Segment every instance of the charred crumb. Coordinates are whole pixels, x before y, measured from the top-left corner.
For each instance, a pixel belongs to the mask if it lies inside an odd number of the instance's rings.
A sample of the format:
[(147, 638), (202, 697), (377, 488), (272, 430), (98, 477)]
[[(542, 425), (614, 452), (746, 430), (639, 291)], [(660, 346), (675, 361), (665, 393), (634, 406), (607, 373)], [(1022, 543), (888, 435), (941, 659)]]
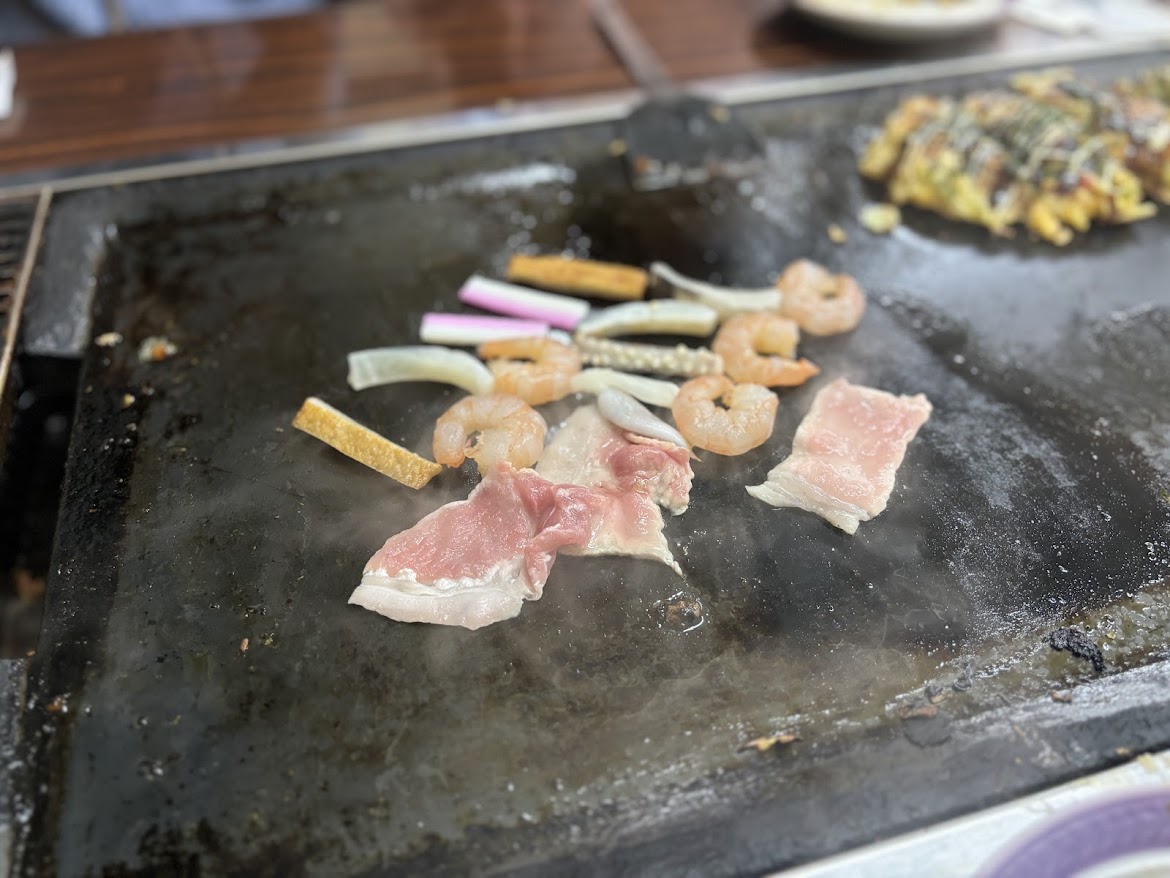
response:
[(787, 745), (799, 740), (798, 735), (791, 733), (782, 733), (780, 734), (768, 735), (755, 738), (746, 742), (737, 749), (737, 753), (753, 749), (758, 752), (762, 753), (772, 749), (778, 745)]
[(951, 685), (953, 690), (960, 693), (965, 692), (971, 689), (974, 683), (974, 678), (975, 666), (974, 662), (969, 659), (963, 662), (960, 674)]
[(1054, 650), (1070, 652), (1073, 656), (1091, 662), (1095, 673), (1100, 674), (1105, 670), (1106, 663), (1102, 651), (1099, 646), (1080, 629), (1069, 627), (1057, 629), (1049, 634), (1047, 639), (1049, 644)]
[(159, 336), (150, 336), (141, 343), (138, 353), (138, 358), (141, 363), (161, 362), (175, 355), (179, 350), (177, 346), (167, 338)]
[(654, 604), (652, 610), (659, 627), (668, 627), (683, 631), (689, 631), (701, 625), (704, 619), (704, 609), (700, 600), (685, 593), (679, 592), (667, 599)]

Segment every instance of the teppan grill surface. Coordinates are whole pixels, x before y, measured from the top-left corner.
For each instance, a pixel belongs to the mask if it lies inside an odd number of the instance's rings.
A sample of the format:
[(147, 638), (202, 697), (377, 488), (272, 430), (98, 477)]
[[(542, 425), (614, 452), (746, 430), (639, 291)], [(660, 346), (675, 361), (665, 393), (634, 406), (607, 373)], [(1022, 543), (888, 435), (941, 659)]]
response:
[[(875, 196), (854, 172), (857, 150), (900, 96), (916, 89), (948, 94), (1004, 80), (1002, 73), (815, 95), (742, 108), (767, 136), (769, 167), (698, 188), (634, 194), (609, 146), (620, 128), (609, 122), (73, 192), (54, 199), (30, 293), (28, 332), (81, 334), (83, 363), (41, 645), (29, 671), (21, 753), (19, 874), (751, 874), (811, 859), (1016, 796), (1170, 743), (1170, 665), (1166, 665), (1170, 554), (1170, 211), (1134, 226), (1094, 229), (1062, 250), (1020, 236), (1005, 240), (912, 210), (891, 237), (867, 235), (854, 217)], [(698, 463), (691, 510), (666, 525), (685, 574), (627, 559), (558, 559), (542, 598), (514, 620), (477, 631), (395, 623), (345, 603), (366, 560), (385, 539), (473, 486), (469, 473), (448, 471), (416, 495), (290, 429), (300, 401), (313, 393), (414, 450), (428, 450), (432, 422), (458, 395), (439, 386), (401, 385), (354, 393), (344, 383), (347, 351), (414, 341), (423, 311), (456, 308), (455, 290), (471, 272), (500, 273), (509, 254), (523, 247), (646, 265), (651, 259), (734, 285), (766, 285), (788, 261), (805, 255), (856, 275), (870, 294), (867, 315), (854, 334), (803, 342), (823, 375), (782, 397), (774, 438), (746, 456)], [(887, 511), (849, 537), (808, 513), (768, 509), (743, 491), (783, 457), (816, 389), (839, 374), (895, 392), (928, 394), (935, 412), (910, 448)], [(1105, 672), (1046, 643), (1051, 630), (1075, 624), (1104, 649)], [(1115, 76), (1165, 60), (1153, 54), (1085, 63), (1088, 75)], [(79, 290), (93, 293), (70, 327), (54, 329), (51, 309)], [(139, 363), (138, 343), (165, 335), (180, 351), (165, 363)], [(760, 753), (745, 742), (785, 731), (799, 739)], [(112, 349), (91, 344), (106, 331), (125, 337)], [(837, 246), (824, 234), (833, 222), (849, 237)], [(572, 408), (565, 402), (546, 410), (553, 423)]]

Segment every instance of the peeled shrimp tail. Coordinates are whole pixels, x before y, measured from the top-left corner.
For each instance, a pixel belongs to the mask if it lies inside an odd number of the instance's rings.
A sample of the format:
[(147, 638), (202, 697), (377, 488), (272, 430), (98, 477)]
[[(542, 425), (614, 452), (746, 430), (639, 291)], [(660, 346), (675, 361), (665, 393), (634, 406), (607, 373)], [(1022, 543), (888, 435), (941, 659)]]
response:
[(494, 389), (498, 393), (508, 393), (519, 397), (532, 406), (559, 400), (572, 392), (572, 379), (581, 369), (580, 356), (573, 347), (549, 338), (535, 338), (492, 341), (481, 345), (478, 350), (479, 355), (488, 360), (488, 366), (495, 379)]
[(780, 314), (795, 321), (802, 330), (812, 335), (822, 336), (846, 332), (856, 328), (864, 313), (865, 296), (857, 281), (850, 276), (842, 274), (834, 275), (817, 263), (802, 259), (789, 265), (777, 282), (781, 295)]
[(770, 386), (798, 386), (820, 372), (819, 368), (806, 359), (794, 359), (800, 331), (795, 322), (775, 314), (742, 314), (730, 319), (720, 328), (713, 343), (713, 350), (723, 358), (726, 373), (735, 381)]
[[(778, 403), (776, 395), (763, 386), (751, 384), (735, 384), (723, 376), (703, 376), (687, 382), (681, 387), (672, 409), (677, 428), (691, 445), (722, 455), (735, 456), (763, 444), (772, 434)], [(715, 400), (721, 400), (726, 407), (718, 406)]]
[(437, 420), (434, 433), (433, 450), (435, 461), (456, 469), (469, 457), (475, 460), (482, 476), (497, 462), (506, 462), (518, 469), (531, 466), (538, 460), (543, 450), (547, 427), (542, 417), (521, 399), (504, 393), (467, 397), (457, 402)]

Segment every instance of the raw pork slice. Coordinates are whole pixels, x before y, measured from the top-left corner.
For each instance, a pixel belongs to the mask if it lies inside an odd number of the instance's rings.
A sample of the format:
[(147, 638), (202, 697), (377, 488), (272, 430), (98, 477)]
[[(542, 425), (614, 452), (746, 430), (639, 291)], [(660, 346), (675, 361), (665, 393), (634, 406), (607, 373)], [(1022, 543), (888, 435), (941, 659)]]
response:
[(572, 550), (582, 554), (622, 554), (662, 561), (678, 571), (663, 535), (661, 514), (648, 495), (552, 483), (530, 470), (515, 470), (503, 463), (494, 468), (466, 499), (443, 506), (408, 530), (391, 537), (367, 564), (362, 580), (349, 602), (400, 621), (456, 625), (475, 629), (518, 615), (524, 600), (539, 600), (558, 550)]
[(838, 379), (821, 390), (795, 433), (792, 454), (769, 472), (766, 483), (746, 488), (750, 494), (776, 507), (794, 507), (812, 511), (851, 535), (862, 521), (869, 520), (884, 511), (907, 446), (931, 414), (931, 405), (924, 395), (898, 396)]
[(676, 516), (688, 508), (693, 473), (687, 451), (668, 442), (624, 433), (603, 417), (595, 406), (583, 406), (572, 413), (546, 448), (537, 466), (537, 471), (551, 482), (646, 494)]
[(636, 491), (599, 488), (582, 488), (566, 485), (561, 487), (567, 490), (575, 490), (579, 499), (593, 510), (590, 538), (582, 545), (566, 545), (563, 552), (570, 555), (597, 555), (626, 556), (662, 562), (681, 576), (682, 571), (672, 555), (663, 533), (664, 524), (661, 511), (648, 494)]

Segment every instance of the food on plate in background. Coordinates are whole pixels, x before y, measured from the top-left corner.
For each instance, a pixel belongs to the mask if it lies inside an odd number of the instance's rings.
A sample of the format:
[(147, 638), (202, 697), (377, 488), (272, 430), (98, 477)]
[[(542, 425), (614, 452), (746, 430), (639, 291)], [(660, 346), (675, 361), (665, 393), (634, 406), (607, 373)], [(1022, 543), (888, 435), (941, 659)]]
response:
[(878, 204), (867, 204), (861, 210), (858, 218), (861, 225), (873, 234), (887, 234), (893, 231), (901, 222), (901, 212), (896, 205), (885, 203)]
[(881, 133), (869, 143), (858, 164), (862, 175), (886, 183), (891, 201), (921, 207), (951, 218), (984, 226), (996, 234), (1008, 235), (1016, 224), (1061, 247), (1095, 223), (1124, 224), (1153, 216), (1156, 206), (1145, 198), (1170, 202), (1170, 91), (1163, 87), (1170, 77), (1163, 68), (1107, 88), (1078, 78), (1068, 69), (1056, 69), (1015, 75), (1008, 90), (979, 91), (957, 99), (919, 95), (909, 97), (887, 116)]
[(1170, 202), (1170, 108), (1153, 98), (1135, 95), (1121, 95), (1116, 92), (1097, 88), (1076, 78), (1070, 69), (1054, 69), (1017, 75), (1012, 80), (1012, 88), (1033, 99), (1052, 106), (1074, 117), (1085, 128), (1099, 133), (1114, 159), (1124, 163), (1141, 181), (1143, 187), (1151, 197), (1163, 202)]
[(1138, 74), (1132, 77), (1123, 78), (1116, 83), (1113, 90), (1122, 95), (1130, 95), (1151, 98), (1165, 105), (1170, 106), (1170, 63)]

